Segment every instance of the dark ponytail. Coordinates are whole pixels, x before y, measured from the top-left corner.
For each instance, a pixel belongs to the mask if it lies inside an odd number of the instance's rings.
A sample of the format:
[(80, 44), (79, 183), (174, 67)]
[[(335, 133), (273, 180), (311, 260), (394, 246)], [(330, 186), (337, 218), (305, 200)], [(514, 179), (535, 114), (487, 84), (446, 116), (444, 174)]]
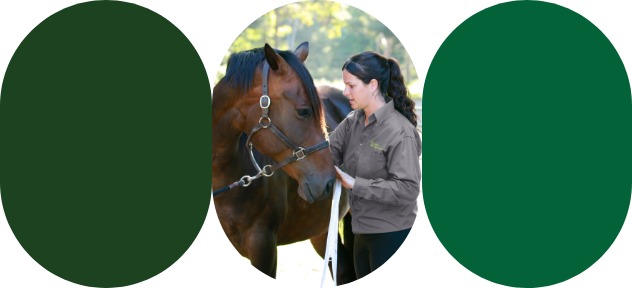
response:
[(397, 60), (392, 57), (387, 60), (390, 67), (390, 82), (387, 89), (387, 95), (393, 99), (395, 109), (401, 113), (415, 126), (417, 126), (417, 121), (418, 117), (415, 112), (415, 102), (411, 99), (403, 77)]
[(393, 58), (387, 58), (373, 51), (367, 51), (354, 55), (343, 65), (342, 70), (346, 70), (368, 85), (372, 79), (376, 79), (379, 85), (379, 89), (385, 100), (389, 97), (394, 101), (394, 108), (403, 115), (416, 127), (418, 117), (415, 112), (415, 102), (409, 97), (409, 92), (402, 77), (398, 61)]

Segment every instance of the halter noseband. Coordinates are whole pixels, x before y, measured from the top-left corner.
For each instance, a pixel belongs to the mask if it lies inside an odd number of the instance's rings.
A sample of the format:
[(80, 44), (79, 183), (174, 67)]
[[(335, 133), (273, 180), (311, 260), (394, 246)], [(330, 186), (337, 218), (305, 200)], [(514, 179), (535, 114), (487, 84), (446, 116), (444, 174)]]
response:
[[(246, 144), (249, 149), (251, 161), (259, 173), (252, 177), (247, 175), (242, 177), (239, 181), (233, 183), (223, 188), (213, 192), (213, 196), (223, 193), (234, 187), (239, 186), (247, 187), (256, 179), (262, 176), (271, 177), (274, 173), (274, 171), (286, 165), (303, 159), (310, 154), (323, 149), (329, 146), (328, 139), (322, 142), (308, 148), (304, 148), (297, 145), (292, 141), (275, 126), (269, 116), (269, 109), (272, 101), (268, 95), (268, 78), (270, 67), (266, 60), (262, 74), (262, 95), (260, 99), (260, 106), (262, 109), (262, 116), (249, 135)], [(255, 133), (262, 129), (269, 129), (284, 143), (293, 150), (293, 155), (274, 165), (267, 165), (262, 168), (260, 168), (255, 159), (252, 151), (253, 147), (251, 140)], [(263, 124), (264, 119), (267, 120), (267, 124)], [(269, 168), (269, 172), (265, 170)]]

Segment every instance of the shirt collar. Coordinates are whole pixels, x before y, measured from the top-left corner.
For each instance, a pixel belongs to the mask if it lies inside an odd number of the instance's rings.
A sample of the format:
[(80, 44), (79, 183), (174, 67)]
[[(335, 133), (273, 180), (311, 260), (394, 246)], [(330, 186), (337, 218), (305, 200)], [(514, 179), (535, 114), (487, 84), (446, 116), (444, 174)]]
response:
[[(371, 114), (371, 116), (375, 115), (375, 117), (377, 120), (377, 126), (383, 125), (382, 124), (395, 108), (394, 104), (393, 103), (393, 98), (389, 97), (386, 97), (386, 104), (376, 111)], [(365, 118), (364, 113), (364, 109), (360, 109), (359, 108), (360, 112), (359, 114), (363, 117), (359, 117), (358, 121), (364, 121)]]

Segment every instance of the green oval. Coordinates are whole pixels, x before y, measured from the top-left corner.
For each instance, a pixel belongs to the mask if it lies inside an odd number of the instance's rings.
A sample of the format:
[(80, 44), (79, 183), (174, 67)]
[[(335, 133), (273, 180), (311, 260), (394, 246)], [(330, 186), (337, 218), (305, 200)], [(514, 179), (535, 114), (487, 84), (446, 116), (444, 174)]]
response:
[(157, 275), (179, 259), (192, 243), (203, 225), (210, 202), (211, 184), (211, 93), (209, 81), (201, 59), (188, 39), (170, 21), (147, 9), (130, 3), (111, 1), (96, 1), (75, 5), (57, 12), (35, 27), (22, 42), (11, 59), (3, 82), (0, 107), (0, 181), (4, 211), (13, 232), (22, 246), (36, 262), (55, 275), (81, 285), (107, 287), (131, 285)]
[(449, 35), (436, 54), (429, 69), (424, 86), (424, 126), (426, 134), (425, 177), (423, 195), (428, 217), (439, 240), (455, 259), (472, 272), (492, 282), (514, 287), (539, 287), (555, 284), (576, 276), (594, 264), (610, 247), (623, 225), (630, 203), (632, 179), (632, 112), (630, 85), (624, 66), (616, 50), (603, 33), (584, 17), (566, 8), (546, 2), (517, 1), (504, 3), (485, 9), (466, 20)]

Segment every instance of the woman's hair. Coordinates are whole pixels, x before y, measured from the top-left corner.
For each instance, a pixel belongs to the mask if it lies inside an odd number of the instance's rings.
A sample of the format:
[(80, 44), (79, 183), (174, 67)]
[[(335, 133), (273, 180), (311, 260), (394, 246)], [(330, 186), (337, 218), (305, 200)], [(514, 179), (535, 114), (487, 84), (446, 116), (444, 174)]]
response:
[(400, 70), (399, 63), (397, 60), (391, 57), (387, 58), (373, 51), (367, 51), (354, 55), (343, 65), (342, 70), (346, 70), (366, 84), (369, 84), (372, 79), (376, 79), (378, 83), (378, 87), (386, 102), (386, 97), (390, 97), (394, 102), (395, 109), (401, 113), (416, 127), (418, 117), (415, 112), (415, 103), (409, 96), (409, 92), (406, 86)]

